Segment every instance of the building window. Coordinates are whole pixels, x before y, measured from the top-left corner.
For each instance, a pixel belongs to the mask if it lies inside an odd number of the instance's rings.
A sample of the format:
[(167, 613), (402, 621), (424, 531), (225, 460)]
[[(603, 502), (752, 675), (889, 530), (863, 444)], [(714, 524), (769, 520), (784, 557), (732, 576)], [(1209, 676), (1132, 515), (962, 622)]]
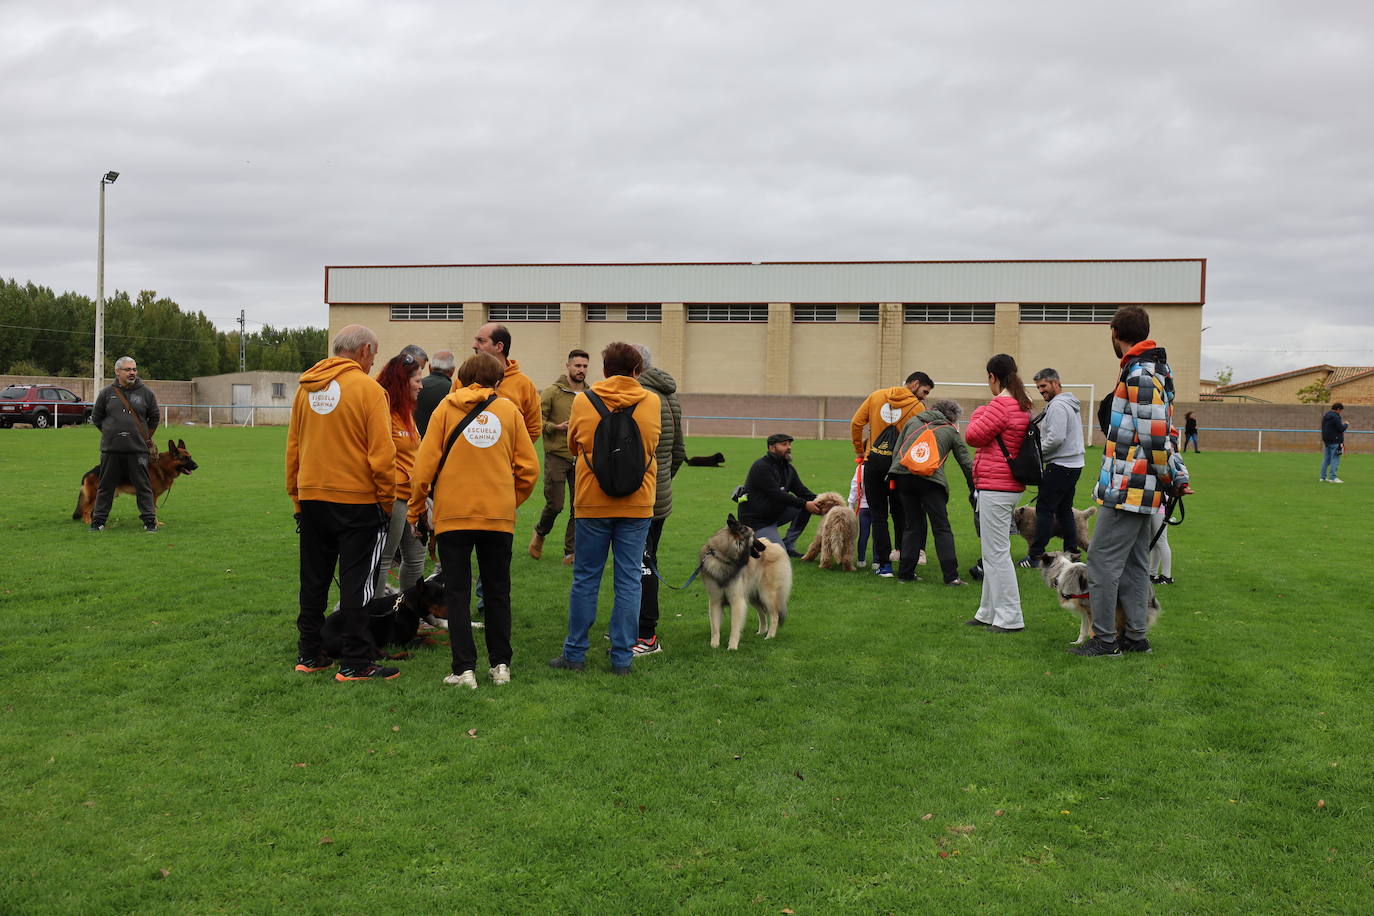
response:
[(458, 304), (425, 304), (391, 305), (390, 310), (390, 321), (463, 321), (463, 304)]
[(796, 323), (834, 322), (839, 321), (838, 307), (834, 305), (794, 305), (792, 321)]
[(516, 304), (488, 305), (488, 320), (492, 322), (517, 321), (561, 321), (561, 305), (555, 304)]
[(876, 304), (866, 304), (858, 306), (858, 316), (857, 321), (865, 323), (877, 323), (879, 320), (879, 306)]
[(272, 398), (277, 399), (285, 399), (285, 383), (272, 383)]
[(662, 305), (656, 304), (605, 305), (585, 305), (585, 320), (594, 321), (662, 322)]
[(766, 323), (768, 319), (768, 306), (764, 304), (714, 304), (710, 305), (687, 305), (687, 322), (759, 322)]
[(1110, 322), (1118, 307), (1103, 305), (1079, 305), (1057, 304), (1055, 305), (1021, 305), (1020, 310), (1020, 322), (1025, 323), (1097, 323), (1106, 324)]
[(968, 323), (991, 324), (995, 322), (995, 309), (993, 305), (935, 305), (907, 303), (904, 307), (904, 323)]

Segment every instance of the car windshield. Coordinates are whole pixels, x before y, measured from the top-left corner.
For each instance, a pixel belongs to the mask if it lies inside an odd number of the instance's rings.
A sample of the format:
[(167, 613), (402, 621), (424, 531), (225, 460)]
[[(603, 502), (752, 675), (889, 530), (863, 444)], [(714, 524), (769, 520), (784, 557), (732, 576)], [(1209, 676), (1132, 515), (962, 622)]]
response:
[(27, 391), (27, 387), (21, 386), (10, 386), (0, 393), (0, 398), (7, 399), (22, 399)]

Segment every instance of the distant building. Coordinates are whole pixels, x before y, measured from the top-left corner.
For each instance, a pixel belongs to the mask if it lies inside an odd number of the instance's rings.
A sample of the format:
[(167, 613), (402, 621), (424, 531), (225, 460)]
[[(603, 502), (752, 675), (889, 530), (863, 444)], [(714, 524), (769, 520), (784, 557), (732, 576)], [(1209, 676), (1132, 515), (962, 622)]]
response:
[(1217, 387), (1214, 392), (1219, 395), (1237, 395), (1277, 404), (1300, 404), (1298, 392), (1314, 384), (1321, 384), (1329, 393), (1329, 402), (1339, 401), (1349, 405), (1374, 405), (1374, 367), (1344, 367), (1323, 364)]
[(553, 381), (573, 347), (593, 352), (593, 377), (599, 377), (598, 351), (613, 339), (650, 346), (656, 364), (674, 375), (685, 393), (861, 396), (881, 386), (899, 384), (912, 370), (924, 370), (941, 383), (967, 382), (968, 388), (944, 387), (943, 394), (977, 396), (984, 388), (986, 359), (1002, 351), (1015, 356), (1027, 381), (1039, 368), (1055, 367), (1066, 383), (1095, 385), (1100, 396), (1120, 371), (1109, 343), (1108, 321), (1119, 305), (1138, 304), (1150, 310), (1154, 337), (1167, 347), (1180, 401), (1197, 401), (1206, 265), (1205, 259), (1145, 259), (1137, 260), (555, 264), (325, 267), (330, 338), (348, 323), (362, 323), (379, 334), (381, 359), (414, 342), (432, 353), (442, 348), (465, 354), (478, 327), (491, 320), (508, 325), (513, 338), (511, 355), (540, 387)]

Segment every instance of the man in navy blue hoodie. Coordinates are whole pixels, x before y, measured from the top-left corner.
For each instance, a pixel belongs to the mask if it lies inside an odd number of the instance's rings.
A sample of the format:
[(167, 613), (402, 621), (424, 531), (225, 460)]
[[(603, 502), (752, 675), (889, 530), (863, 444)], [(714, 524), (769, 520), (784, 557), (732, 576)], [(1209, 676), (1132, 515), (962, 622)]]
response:
[(1343, 451), (1344, 433), (1349, 424), (1342, 419), (1343, 403), (1337, 402), (1324, 415), (1322, 421), (1322, 436), (1324, 447), (1323, 461), (1319, 480), (1323, 482), (1344, 483), (1337, 475), (1337, 471)]

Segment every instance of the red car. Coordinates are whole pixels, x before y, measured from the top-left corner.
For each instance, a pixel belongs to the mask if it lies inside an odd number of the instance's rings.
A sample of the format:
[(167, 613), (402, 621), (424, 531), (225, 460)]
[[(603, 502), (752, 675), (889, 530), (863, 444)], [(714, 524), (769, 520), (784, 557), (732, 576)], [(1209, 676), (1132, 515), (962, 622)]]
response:
[(0, 428), (7, 428), (16, 423), (28, 424), (38, 428), (47, 428), (54, 425), (74, 425), (90, 422), (92, 406), (82, 402), (79, 397), (67, 389), (48, 385), (12, 385), (0, 392)]

